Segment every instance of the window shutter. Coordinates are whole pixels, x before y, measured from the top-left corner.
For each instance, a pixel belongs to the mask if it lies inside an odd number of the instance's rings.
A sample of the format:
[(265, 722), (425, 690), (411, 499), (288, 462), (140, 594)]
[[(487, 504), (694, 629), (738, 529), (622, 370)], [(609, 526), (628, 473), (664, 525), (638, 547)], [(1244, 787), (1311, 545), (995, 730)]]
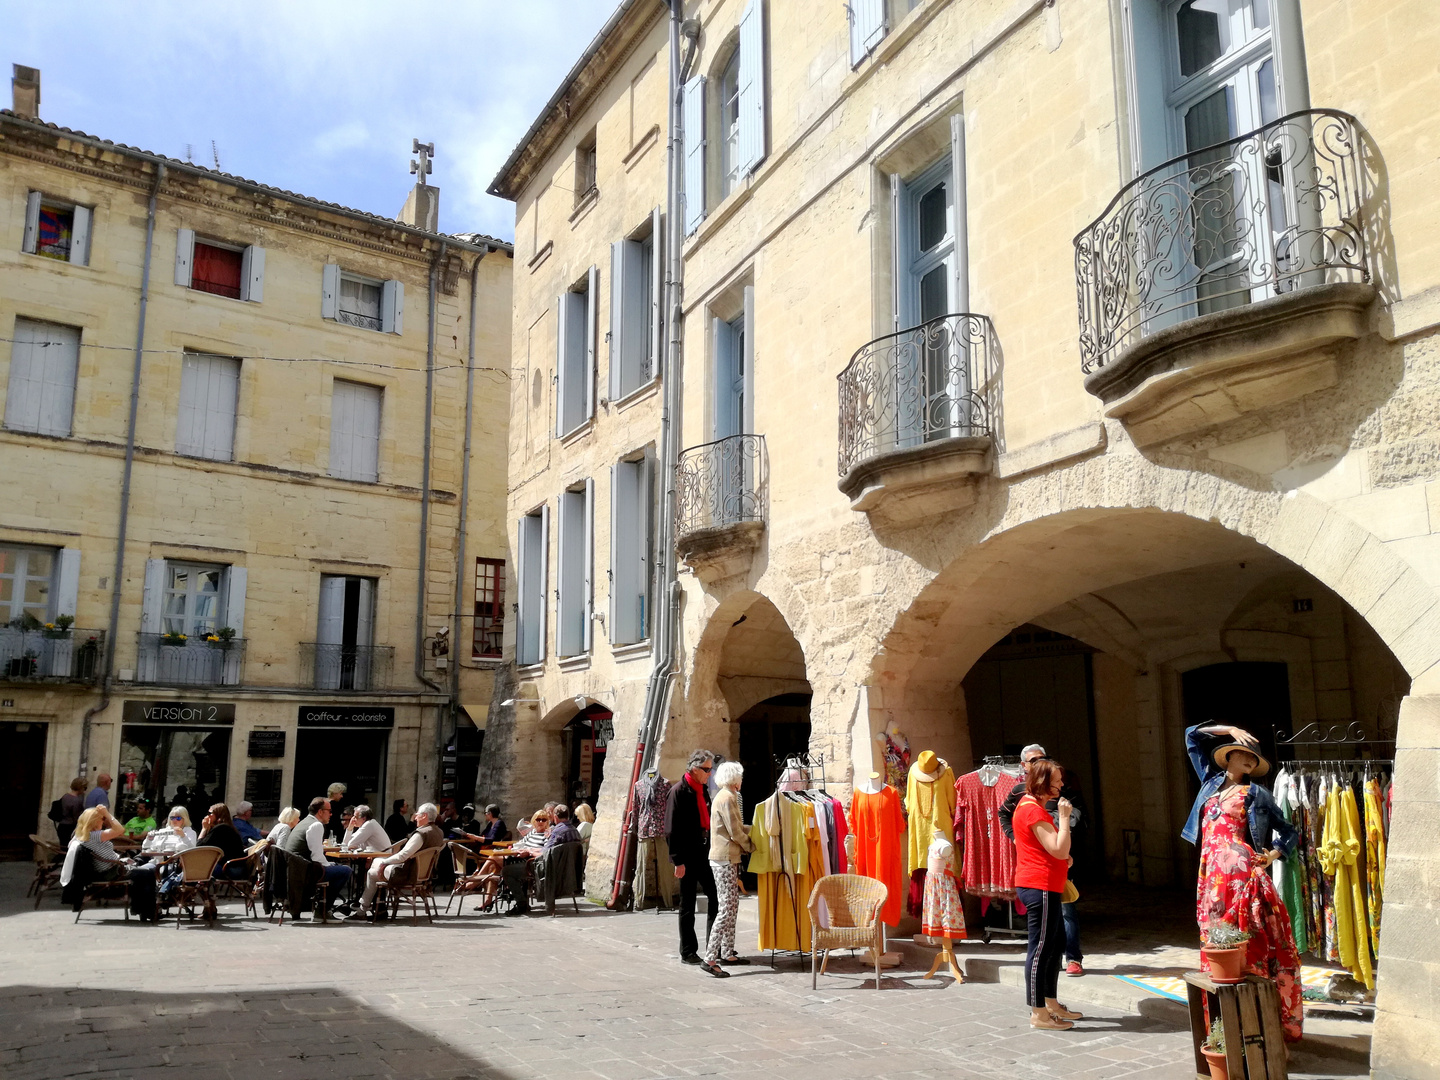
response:
[(322, 273), (322, 318), (333, 320), (338, 319), (338, 299), (340, 288), (340, 267), (336, 264), (328, 263), (323, 266)]
[(715, 410), (713, 438), (718, 439), (741, 433), (741, 419), (737, 407), (736, 385), (740, 376), (739, 361), (736, 337), (733, 327), (724, 320), (717, 317), (713, 319), (715, 342)]
[[(343, 576), (321, 574), (316, 641), (322, 645), (339, 645), (343, 642), (344, 607), (346, 580)], [(317, 656), (317, 669), (323, 665)]]
[(558, 658), (574, 656), (583, 650), (584, 634), (578, 620), (583, 618), (584, 607), (583, 588), (584, 583), (583, 562), (584, 520), (583, 493), (561, 491), (558, 502), (557, 569), (556, 605), (557, 615), (556, 648)]
[(382, 296), (382, 331), (399, 335), (403, 334), (403, 308), (404, 296), (403, 283), (397, 280), (389, 280), (383, 283)]
[(55, 615), (66, 615), (75, 616), (77, 611), (81, 551), (77, 548), (62, 548), (59, 553), (56, 586)]
[(530, 631), (533, 625), (529, 576), (531, 565), (530, 555), (527, 549), (529, 541), (527, 525), (528, 516), (522, 516), (517, 524), (516, 569), (517, 586), (516, 623), (516, 664), (523, 666), (531, 663)]
[(627, 290), (631, 284), (625, 279), (626, 245), (630, 242), (622, 240), (611, 244), (612, 268), (610, 292), (610, 326), (608, 392), (609, 400), (613, 402), (623, 397), (622, 367), (626, 356), (624, 337)]
[(27, 197), (22, 248), (23, 253), (36, 253), (38, 248), (39, 218), (42, 197), (40, 192), (31, 191)]
[[(376, 580), (369, 578), (359, 578), (359, 600), (357, 608), (357, 618), (355, 636), (355, 644), (362, 648), (368, 648), (373, 645), (376, 590)], [(366, 669), (373, 672), (373, 666)]]
[(752, 173), (765, 156), (765, 110), (763, 9), (761, 0), (750, 0), (741, 17), (739, 27), (739, 84), (738, 88), (739, 132), (737, 153), (740, 175)]
[(684, 217), (686, 235), (693, 233), (705, 216), (705, 76), (699, 75), (685, 85), (682, 106), (684, 165)]
[(184, 229), (179, 229), (177, 235), (177, 243), (175, 265), (175, 284), (182, 287), (189, 288), (192, 282), (193, 253), (195, 238), (194, 230)]
[(655, 470), (652, 454), (648, 450), (640, 461), (636, 500), (636, 513), (638, 544), (638, 611), (634, 640), (639, 641), (649, 637), (650, 604), (654, 543), (653, 525), (654, 481)]
[(232, 460), (240, 362), (232, 358), (188, 353), (182, 359), (181, 395), (177, 424), (176, 453), (219, 460)]
[(850, 27), (851, 65), (855, 67), (883, 40), (886, 31), (885, 12), (885, 0), (851, 0), (846, 4)]
[(244, 638), (244, 614), (248, 573), (245, 567), (230, 566), (226, 573), (226, 590), (224, 620), (223, 625), (234, 629), (236, 638)]
[[(146, 561), (142, 601), (142, 608), (140, 629), (142, 633), (158, 635), (161, 631), (166, 571), (166, 559), (150, 559)], [(120, 588), (120, 582), (116, 581), (116, 587)]]
[(617, 613), (620, 606), (619, 594), (622, 588), (622, 561), (620, 539), (620, 518), (622, 510), (621, 487), (621, 473), (624, 467), (624, 462), (610, 465), (610, 546), (608, 629), (608, 636), (612, 646), (621, 642), (621, 630)]
[(582, 420), (595, 416), (596, 381), (598, 361), (597, 354), (599, 271), (597, 265), (589, 267), (585, 303), (585, 410)]
[(623, 461), (612, 468), (612, 607), (611, 642), (616, 645), (630, 644), (641, 640), (644, 635), (641, 613), (644, 584), (645, 562), (642, 549), (644, 533), (642, 526), (644, 514), (643, 462)]
[(16, 319), (13, 338), (4, 423), (7, 429), (64, 437), (70, 435), (78, 363), (79, 331), (75, 328)]
[(252, 245), (245, 248), (242, 258), (242, 299), (259, 304), (263, 299), (263, 285), (265, 261), (265, 248)]
[(663, 369), (664, 351), (664, 309), (666, 301), (664, 293), (665, 271), (664, 217), (661, 207), (656, 206), (652, 212), (651, 279), (651, 310), (648, 314), (648, 326), (651, 337), (651, 353), (653, 364), (647, 375), (654, 378)]
[(69, 262), (78, 265), (88, 265), (90, 236), (92, 223), (92, 212), (90, 208), (75, 205), (73, 212), (71, 244)]
[(562, 293), (557, 299), (557, 343), (556, 366), (557, 389), (556, 398), (556, 437), (562, 436), (567, 432), (566, 417), (569, 396), (568, 345), (571, 331), (569, 325), (570, 305), (567, 300), (569, 293)]
[(547, 623), (548, 609), (548, 550), (550, 526), (550, 509), (548, 503), (542, 507), (541, 516), (539, 555), (540, 565), (539, 569), (540, 587), (538, 591), (539, 609), (539, 630), (536, 662), (542, 662), (546, 656), (548, 629)]
[(739, 357), (741, 385), (741, 414), (742, 432), (751, 433), (755, 431), (754, 403), (755, 393), (755, 342), (754, 289), (752, 285), (744, 288), (744, 314), (743, 355)]
[(353, 452), (354, 448), (353, 435), (355, 426), (353, 384), (336, 378), (332, 385), (332, 413), (330, 437), (330, 475), (339, 478), (349, 478), (354, 472)]
[(952, 310), (963, 313), (969, 311), (968, 242), (965, 174), (965, 118), (963, 113), (955, 113), (950, 117), (951, 131), (951, 183), (954, 242), (953, 271), (954, 281)]
[(587, 653), (591, 651), (593, 637), (592, 633), (594, 605), (594, 482), (592, 477), (585, 480), (584, 500), (583, 601), (581, 606), (583, 619), (582, 636), (582, 649)]

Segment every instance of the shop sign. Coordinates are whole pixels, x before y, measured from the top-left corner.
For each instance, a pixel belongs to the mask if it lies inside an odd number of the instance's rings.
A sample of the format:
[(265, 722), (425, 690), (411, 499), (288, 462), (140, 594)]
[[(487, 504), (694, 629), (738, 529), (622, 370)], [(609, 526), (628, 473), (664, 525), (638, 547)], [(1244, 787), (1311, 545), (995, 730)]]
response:
[(594, 772), (594, 762), (595, 744), (593, 740), (583, 738), (580, 743), (580, 754), (578, 783), (587, 791), (591, 788)]
[(250, 732), (248, 740), (248, 756), (252, 758), (281, 758), (285, 757), (286, 735), (285, 731), (261, 730), (255, 730)]
[(281, 808), (282, 769), (247, 769), (245, 775), (244, 800), (251, 802), (253, 814), (258, 817), (277, 817)]
[(122, 708), (122, 720), (126, 723), (166, 723), (211, 726), (229, 726), (235, 723), (235, 703), (194, 702), (167, 700), (140, 701), (126, 700)]
[(348, 726), (353, 727), (394, 727), (394, 708), (374, 706), (347, 707), (343, 706), (302, 706), (298, 709), (298, 725), (305, 727)]

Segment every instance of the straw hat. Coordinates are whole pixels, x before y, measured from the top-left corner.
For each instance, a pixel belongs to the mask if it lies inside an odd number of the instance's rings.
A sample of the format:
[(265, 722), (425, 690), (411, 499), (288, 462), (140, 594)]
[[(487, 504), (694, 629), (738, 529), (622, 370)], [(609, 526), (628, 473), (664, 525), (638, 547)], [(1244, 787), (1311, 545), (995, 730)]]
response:
[(939, 760), (937, 756), (933, 751), (925, 750), (920, 753), (917, 758), (915, 764), (916, 769), (922, 773), (931, 774), (935, 772), (938, 766)]
[(1230, 742), (1217, 747), (1213, 754), (1213, 759), (1218, 766), (1223, 769), (1227, 768), (1227, 757), (1233, 751), (1237, 750), (1245, 752), (1255, 758), (1257, 762), (1256, 766), (1252, 769), (1250, 775), (1256, 778), (1264, 777), (1270, 771), (1270, 762), (1260, 754), (1256, 748), (1236, 742)]

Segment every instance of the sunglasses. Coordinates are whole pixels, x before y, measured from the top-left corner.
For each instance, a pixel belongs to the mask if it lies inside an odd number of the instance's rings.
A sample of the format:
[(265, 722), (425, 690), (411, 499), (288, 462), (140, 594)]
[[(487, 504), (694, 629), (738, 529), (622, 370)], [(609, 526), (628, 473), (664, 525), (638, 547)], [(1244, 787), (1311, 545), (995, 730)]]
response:
[(169, 819), (171, 821), (183, 821), (184, 819), (182, 815), (175, 814), (177, 815), (171, 815)]

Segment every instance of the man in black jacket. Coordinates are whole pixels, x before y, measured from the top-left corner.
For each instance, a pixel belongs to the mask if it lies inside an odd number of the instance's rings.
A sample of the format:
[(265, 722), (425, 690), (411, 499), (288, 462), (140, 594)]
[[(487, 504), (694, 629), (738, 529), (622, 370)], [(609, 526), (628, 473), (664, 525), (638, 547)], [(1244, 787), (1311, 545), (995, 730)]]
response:
[(679, 881), (681, 897), (679, 911), (680, 955), (683, 963), (698, 965), (702, 963), (694, 926), (698, 892), (703, 890), (707, 900), (707, 940), (717, 913), (718, 903), (716, 887), (709, 863), (709, 835), (710, 797), (707, 786), (714, 762), (714, 754), (698, 748), (691, 754), (685, 775), (670, 789), (665, 810), (665, 828), (675, 876)]

